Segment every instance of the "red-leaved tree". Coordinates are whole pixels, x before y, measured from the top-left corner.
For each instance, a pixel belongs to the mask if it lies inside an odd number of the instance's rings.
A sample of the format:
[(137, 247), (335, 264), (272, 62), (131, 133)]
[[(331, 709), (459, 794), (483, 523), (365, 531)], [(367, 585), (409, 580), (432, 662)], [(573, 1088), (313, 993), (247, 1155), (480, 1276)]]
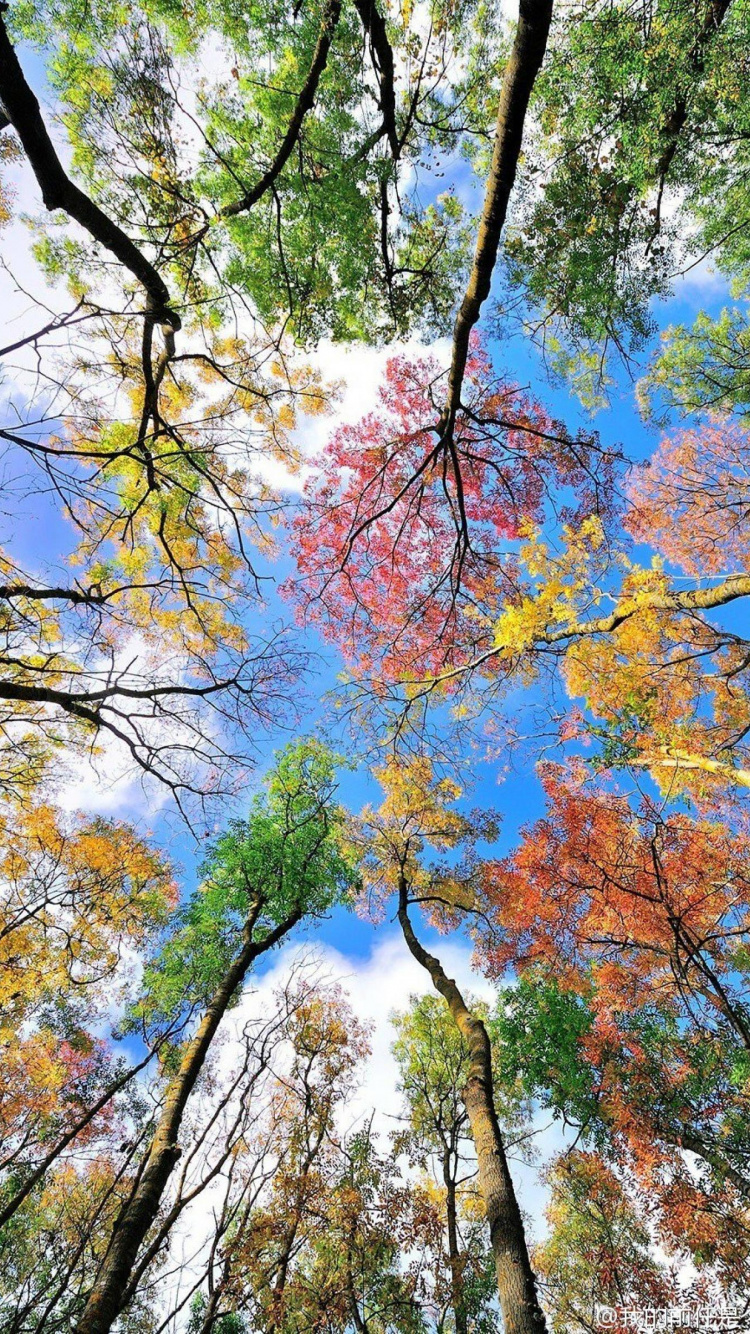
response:
[(388, 361), (376, 408), (357, 423), (336, 429), (305, 491), (301, 508), (292, 525), (292, 546), (299, 573), (284, 586), (305, 617), (335, 642), (354, 669), (402, 680), (436, 673), (460, 664), (492, 642), (493, 625), (503, 605), (517, 597), (517, 542), (551, 510), (557, 523), (575, 523), (592, 512), (605, 516), (610, 507), (613, 455), (602, 450), (595, 436), (571, 437), (528, 392), (496, 373), (478, 340), (473, 343), (459, 414), (449, 441), (439, 432), (439, 413), (446, 373), (434, 357), (395, 356)]

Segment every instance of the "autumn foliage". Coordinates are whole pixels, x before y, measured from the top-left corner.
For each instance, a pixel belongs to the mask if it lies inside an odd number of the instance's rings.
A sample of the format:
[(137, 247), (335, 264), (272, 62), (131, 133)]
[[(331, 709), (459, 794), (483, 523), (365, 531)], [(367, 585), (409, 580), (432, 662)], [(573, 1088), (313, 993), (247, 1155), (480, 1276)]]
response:
[(504, 861), (486, 864), (485, 891), (505, 940), (490, 952), (498, 969), (511, 960), (522, 964), (543, 962), (567, 977), (593, 970), (612, 1006), (626, 1008), (636, 1002), (643, 986), (679, 1005), (681, 979), (691, 980), (714, 1012), (729, 1014), (738, 935), (746, 927), (747, 867), (747, 831), (673, 812), (667, 821), (647, 798), (635, 810), (626, 797), (584, 783), (553, 767), (546, 775), (547, 811), (543, 818), (529, 828), (518, 850)]
[(611, 459), (600, 451), (595, 438), (572, 438), (528, 392), (496, 373), (482, 344), (475, 340), (468, 364), (463, 401), (449, 445), (441, 437), (438, 412), (446, 374), (435, 357), (392, 357), (387, 364), (376, 408), (356, 424), (336, 429), (307, 486), (300, 512), (292, 523), (292, 545), (300, 574), (285, 585), (305, 616), (337, 644), (349, 662), (365, 673), (373, 668), (396, 678), (420, 677), (454, 666), (491, 641), (493, 624), (505, 602), (515, 600), (518, 541), (551, 507), (560, 521), (574, 524), (593, 512), (605, 515), (610, 503)]
[[(596, 1334), (600, 1302), (617, 1308), (616, 1334), (635, 1326), (621, 1311), (746, 1300), (750, 1287), (750, 644), (750, 433), (748, 24), (742, 4), (523, 0), (513, 16), (501, 0), (327, 0), (255, 6), (200, 0), (14, 0), (0, 4), (0, 210), (9, 298), (0, 399), (0, 1334), (497, 1334)], [(364, 967), (373, 1007), (406, 1001), (383, 964), (397, 948), (425, 990), (394, 1018), (393, 1106), (382, 1113), (382, 1039), (299, 942), (323, 930), (338, 952), (358, 948), (349, 910), (390, 934)], [(660, 417), (666, 433), (645, 464), (624, 456), (638, 441), (623, 393), (602, 434), (558, 421), (542, 398), (547, 371), (593, 410), (606, 406), (617, 360), (639, 384), (631, 406)], [(388, 359), (366, 415), (345, 423), (324, 371), (338, 347), (356, 344)], [(730, 282), (719, 313), (714, 280), (693, 328), (671, 328), (651, 347), (663, 298), (704, 261)], [(331, 712), (318, 701), (317, 632), (332, 646), (337, 685)], [(549, 1230), (535, 1236), (532, 1166), (541, 1165)], [(309, 418), (331, 411), (327, 444), (315, 455), (304, 435)]]
[[(610, 1191), (625, 1192), (615, 1210), (632, 1221), (640, 1216), (641, 1246), (655, 1234), (669, 1256), (687, 1252), (705, 1273), (704, 1297), (714, 1283), (740, 1283), (746, 1271), (745, 1245), (748, 1059), (750, 1032), (744, 998), (747, 964), (747, 829), (660, 808), (645, 797), (638, 807), (624, 796), (553, 769), (546, 774), (547, 814), (527, 829), (516, 853), (485, 866), (485, 892), (492, 923), (480, 949), (492, 974), (500, 975), (511, 961), (522, 976), (519, 988), (504, 993), (507, 1010), (499, 1009), (497, 1023), (508, 1068), (557, 1115), (579, 1126), (579, 1135), (598, 1151), (585, 1171), (605, 1172)], [(599, 1258), (594, 1269), (601, 1294), (628, 1259), (624, 1241), (617, 1241), (609, 1259)], [(580, 1255), (556, 1256), (561, 1234), (544, 1251), (553, 1272), (584, 1273)], [(664, 1270), (655, 1285), (665, 1302), (675, 1290), (675, 1273)], [(567, 1196), (575, 1183), (562, 1161), (554, 1188)]]
[(637, 538), (647, 541), (688, 575), (718, 575), (747, 569), (750, 558), (746, 521), (750, 481), (748, 473), (748, 433), (745, 427), (732, 420), (712, 418), (695, 427), (686, 427), (664, 438), (648, 466), (636, 473), (631, 488), (631, 509), (627, 523)]

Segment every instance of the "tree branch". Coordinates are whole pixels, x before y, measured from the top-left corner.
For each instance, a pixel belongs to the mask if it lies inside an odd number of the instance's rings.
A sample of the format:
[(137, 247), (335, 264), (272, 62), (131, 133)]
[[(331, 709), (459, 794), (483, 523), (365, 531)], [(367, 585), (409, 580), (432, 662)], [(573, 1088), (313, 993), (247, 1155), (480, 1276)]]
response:
[(335, 29), (341, 13), (341, 0), (328, 0), (321, 22), (320, 32), (307, 78), (297, 101), (283, 140), (272, 164), (255, 185), (238, 200), (223, 207), (217, 215), (218, 220), (236, 216), (250, 209), (275, 182), (289, 158), (298, 139), (305, 115), (312, 109), (320, 80), (325, 69)]
[[(688, 54), (688, 63), (692, 72), (698, 76), (704, 72), (706, 51), (715, 33), (722, 23), (731, 5), (731, 0), (710, 0), (698, 35)], [(669, 170), (677, 148), (681, 132), (685, 125), (688, 111), (687, 94), (683, 93), (678, 96), (670, 113), (664, 121), (661, 137), (665, 141), (665, 146), (657, 163), (655, 174), (657, 179), (663, 182)]]
[(454, 326), (452, 354), (445, 405), (441, 416), (440, 433), (445, 440), (451, 439), (456, 414), (459, 407), (471, 332), (479, 318), (481, 307), (488, 296), (509, 200), (515, 180), (529, 100), (546, 48), (552, 13), (552, 0), (520, 0), (519, 18), (512, 51), (505, 70), (497, 115), (492, 162), (486, 186), (484, 203), (470, 276)]
[(375, 0), (353, 0), (364, 29), (370, 40), (373, 63), (380, 87), (380, 105), (386, 134), (394, 161), (398, 160), (401, 154), (402, 144), (399, 138), (396, 123), (395, 81), (393, 51), (388, 36), (385, 22), (377, 7)]
[[(622, 600), (609, 616), (574, 622), (555, 630), (537, 632), (528, 648), (551, 646), (580, 638), (611, 633), (627, 620), (645, 610), (688, 612), (713, 609), (750, 595), (750, 575), (740, 574), (731, 576), (712, 588), (677, 591), (656, 592)], [(507, 647), (499, 644), (488, 649), (472, 660), (435, 677), (404, 684), (434, 687), (476, 669), (492, 659), (507, 652)]]
[(715, 775), (737, 786), (750, 788), (750, 770), (739, 767), (735, 767), (728, 763), (663, 745), (658, 753), (648, 754), (641, 757), (628, 759), (627, 763), (628, 767), (647, 768), (665, 767), (685, 771), (700, 771)]
[(26, 80), (5, 26), (3, 11), (7, 6), (0, 7), (0, 100), (5, 114), (18, 135), (41, 189), (43, 201), (48, 210), (62, 209), (120, 261), (141, 284), (147, 295), (148, 312), (153, 322), (163, 325), (168, 346), (173, 333), (180, 328), (180, 318), (170, 307), (169, 292), (161, 276), (120, 227), (70, 179), (62, 165), (46, 129), (37, 99)]

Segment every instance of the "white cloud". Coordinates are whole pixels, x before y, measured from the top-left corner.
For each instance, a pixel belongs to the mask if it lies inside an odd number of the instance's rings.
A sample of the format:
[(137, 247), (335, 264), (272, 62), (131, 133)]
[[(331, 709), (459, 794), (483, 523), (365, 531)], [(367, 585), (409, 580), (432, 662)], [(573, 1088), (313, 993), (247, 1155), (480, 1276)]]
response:
[[(347, 1108), (347, 1116), (353, 1122), (365, 1117), (373, 1107), (382, 1118), (394, 1118), (398, 1113), (397, 1067), (389, 1048), (394, 1036), (389, 1020), (392, 1012), (407, 1008), (412, 995), (422, 995), (431, 990), (430, 979), (409, 953), (400, 935), (390, 932), (374, 939), (372, 953), (364, 960), (350, 958), (329, 944), (291, 945), (280, 951), (272, 968), (259, 979), (252, 990), (248, 990), (231, 1016), (232, 1031), (237, 1035), (249, 1019), (268, 1013), (273, 1006), (274, 994), (301, 964), (323, 982), (339, 983), (348, 996), (357, 1019), (372, 1026), (370, 1041), (372, 1052), (365, 1064), (361, 1086)], [(490, 999), (493, 991), (486, 981), (471, 971), (471, 948), (456, 942), (446, 942), (441, 945), (441, 958), (447, 970), (463, 988), (482, 998)]]
[(674, 283), (674, 297), (698, 305), (730, 298), (730, 289), (727, 278), (717, 270), (709, 257), (704, 257), (677, 277)]
[[(328, 387), (339, 385), (339, 396), (331, 411), (321, 416), (302, 417), (292, 438), (306, 458), (312, 459), (323, 450), (332, 433), (341, 425), (354, 424), (375, 408), (387, 361), (395, 356), (433, 356), (447, 366), (451, 341), (445, 338), (426, 345), (416, 339), (390, 344), (386, 347), (371, 347), (357, 344), (345, 347), (328, 341), (321, 342), (312, 360)], [(309, 471), (305, 469), (296, 476), (287, 475), (282, 482), (288, 491), (301, 491)], [(278, 476), (269, 475), (269, 481), (281, 481)]]
[[(393, 1012), (407, 1008), (411, 997), (432, 992), (431, 982), (424, 969), (413, 959), (399, 933), (390, 931), (375, 937), (370, 955), (363, 959), (352, 959), (329, 944), (290, 945), (279, 952), (272, 968), (249, 989), (227, 1020), (227, 1036), (220, 1057), (222, 1068), (229, 1071), (243, 1026), (250, 1020), (271, 1013), (274, 1007), (274, 994), (300, 965), (309, 969), (322, 982), (339, 983), (347, 995), (357, 1018), (371, 1026), (370, 1040), (371, 1054), (364, 1064), (360, 1085), (346, 1107), (345, 1128), (355, 1127), (376, 1111), (375, 1125), (383, 1138), (395, 1127), (400, 1108), (397, 1065), (390, 1048), (395, 1036), (389, 1019)], [(512, 1151), (509, 1156), (519, 1204), (530, 1225), (531, 1240), (539, 1240), (547, 1233), (544, 1210), (549, 1194), (541, 1179), (542, 1167), (570, 1141), (558, 1123), (551, 1124), (549, 1114), (539, 1114), (534, 1123), (538, 1133), (539, 1166), (522, 1163)], [(466, 942), (441, 940), (439, 954), (447, 973), (456, 980), (462, 991), (482, 1000), (493, 1001), (495, 988), (471, 967), (472, 949)]]
[(148, 815), (151, 819), (169, 803), (170, 791), (135, 768), (131, 754), (123, 744), (115, 738), (104, 742), (96, 756), (78, 756), (74, 772), (70, 772), (56, 789), (56, 802), (62, 810), (136, 821)]

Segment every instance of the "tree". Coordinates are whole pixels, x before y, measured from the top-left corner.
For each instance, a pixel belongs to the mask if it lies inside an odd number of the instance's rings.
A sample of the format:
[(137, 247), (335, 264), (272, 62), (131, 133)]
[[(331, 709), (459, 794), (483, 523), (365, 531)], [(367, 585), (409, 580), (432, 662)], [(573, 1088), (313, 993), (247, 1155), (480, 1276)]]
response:
[(723, 1021), (707, 1033), (693, 1015), (687, 1022), (656, 992), (647, 991), (637, 1007), (622, 1010), (588, 979), (581, 976), (575, 989), (561, 988), (553, 977), (531, 971), (500, 995), (491, 1030), (498, 1041), (501, 1084), (517, 1085), (577, 1131), (577, 1136), (639, 1200), (645, 1226), (677, 1264), (686, 1253), (729, 1296), (733, 1296), (747, 1266), (746, 1203), (748, 1196), (748, 1114), (744, 1048)]
[(100, 819), (66, 818), (54, 807), (36, 805), (22, 814), (12, 809), (5, 814), (0, 872), (4, 888), (0, 915), (0, 1040), (3, 1044), (6, 1079), (0, 1105), (3, 1146), (0, 1226), (4, 1226), (60, 1156), (70, 1150), (96, 1152), (94, 1147), (118, 1117), (118, 1105), (133, 1093), (129, 1085), (155, 1052), (151, 1046), (144, 1059), (133, 1062), (118, 1056), (110, 1041), (106, 1016), (124, 1003), (132, 990), (124, 960), (151, 940), (175, 908), (176, 888), (168, 862), (129, 827)]
[[(527, 831), (519, 850), (499, 866), (487, 867), (487, 907), (493, 922), (493, 940), (485, 947), (489, 968), (499, 973), (511, 957), (524, 976), (516, 989), (505, 992), (493, 1024), (506, 1077), (574, 1125), (621, 1180), (634, 1179), (648, 1202), (649, 1220), (666, 1252), (688, 1253), (730, 1298), (741, 1287), (748, 1260), (746, 1213), (748, 1193), (746, 1068), (748, 1043), (744, 980), (747, 895), (735, 852), (742, 862), (741, 831), (677, 812), (658, 813), (646, 803), (636, 810), (624, 797), (562, 784), (559, 774), (550, 782), (548, 815)], [(692, 1168), (686, 1164), (685, 1151), (695, 1156)]]
[[(217, 1237), (212, 1239), (207, 1222), (223, 1195), (221, 1221), (225, 1229), (254, 1193), (264, 1189), (275, 1168), (264, 1142), (268, 1105), (275, 1082), (274, 1063), (291, 1021), (310, 990), (296, 969), (260, 1014), (239, 1017), (207, 1055), (180, 1127), (180, 1158), (162, 1195), (159, 1208), (122, 1296), (123, 1319), (135, 1328), (165, 1327), (188, 1304), (181, 1292), (187, 1282), (197, 1290), (205, 1271), (213, 1276), (213, 1259), (223, 1232), (217, 1220)], [(0, 1307), (9, 1314), (10, 1327), (38, 1334), (50, 1324), (68, 1330), (77, 1325), (88, 1301), (92, 1274), (104, 1261), (113, 1232), (135, 1189), (169, 1090), (170, 1057), (162, 1043), (163, 1069), (127, 1087), (127, 1094), (96, 1119), (92, 1133), (76, 1142), (75, 1152), (58, 1159), (26, 1195), (0, 1234), (0, 1244), (6, 1263), (0, 1283)], [(39, 1248), (48, 1249), (49, 1264), (39, 1264)], [(47, 1235), (56, 1227), (56, 1236), (48, 1248)]]
[(746, 307), (724, 308), (718, 317), (700, 311), (691, 328), (683, 325), (671, 327), (663, 337), (661, 349), (652, 359), (638, 388), (644, 415), (661, 423), (676, 415), (682, 417), (715, 413), (737, 416), (746, 421), (750, 391), (748, 383), (748, 336)]
[[(469, 1074), (469, 1052), (442, 999), (429, 995), (413, 999), (409, 1010), (394, 1017), (397, 1038), (393, 1048), (399, 1068), (401, 1089), (404, 1096), (406, 1127), (396, 1138), (396, 1147), (407, 1154), (409, 1161), (424, 1170), (429, 1165), (432, 1179), (440, 1193), (440, 1242), (436, 1258), (433, 1300), (439, 1309), (438, 1328), (464, 1334), (469, 1330), (492, 1329), (495, 1318), (490, 1306), (493, 1295), (492, 1257), (477, 1223), (482, 1201), (475, 1187), (468, 1116), (462, 1097)], [(504, 1114), (501, 1119), (506, 1127), (512, 1118)], [(452, 1324), (448, 1324), (447, 1309), (452, 1311)], [(470, 1009), (477, 1010), (476, 1002), (469, 1000)]]
[(341, 1334), (353, 1327), (368, 1334), (418, 1334), (424, 1327), (416, 1277), (403, 1266), (403, 1251), (418, 1245), (417, 1202), (392, 1159), (377, 1152), (371, 1119), (361, 1130), (347, 1131), (343, 1118), (366, 1051), (366, 1038), (339, 989), (303, 980), (285, 1020), (284, 1041), (274, 1051), (274, 1073), (265, 1107), (227, 1173), (226, 1191), (208, 1247), (208, 1262), (191, 1299), (191, 1327), (202, 1334), (217, 1327), (268, 1330), (297, 1334), (312, 1329)]
[(475, 340), (466, 362), (463, 396), (453, 419), (450, 464), (434, 431), (435, 404), (445, 390), (447, 374), (436, 360), (395, 358), (388, 362), (376, 410), (354, 426), (339, 427), (307, 486), (303, 507), (291, 528), (299, 575), (286, 586), (308, 617), (332, 639), (358, 671), (410, 683), (460, 666), (486, 648), (504, 603), (515, 598), (519, 575), (517, 541), (545, 516), (575, 525), (594, 512), (606, 520), (610, 505), (613, 458), (599, 448), (595, 437), (572, 437), (528, 393), (497, 374), (481, 345)]
[[(0, 1315), (5, 1329), (31, 1334), (38, 1330), (69, 1331), (84, 1306), (91, 1270), (103, 1262), (110, 1233), (131, 1186), (132, 1157), (107, 1154), (58, 1165), (49, 1172), (40, 1187), (2, 1231), (2, 1272), (0, 1276)], [(131, 1312), (135, 1330), (148, 1330), (152, 1312), (148, 1303), (139, 1296)]]
[(686, 1301), (689, 1295), (679, 1288), (677, 1273), (653, 1258), (646, 1221), (608, 1166), (596, 1153), (577, 1151), (557, 1159), (550, 1171), (551, 1198), (547, 1213), (552, 1229), (549, 1238), (535, 1253), (552, 1311), (552, 1327), (555, 1331), (590, 1330), (598, 1323), (599, 1308), (608, 1306), (616, 1311), (616, 1330), (625, 1329), (628, 1310), (648, 1308), (664, 1309)]
[[(360, 702), (391, 713), (388, 723), (397, 744), (420, 729), (428, 704), (451, 700), (455, 716), (484, 710), (502, 714), (495, 706), (511, 688), (541, 683), (552, 702), (559, 672), (568, 695), (583, 703), (553, 716), (552, 726), (561, 742), (601, 740), (603, 765), (630, 764), (649, 769), (667, 793), (684, 788), (704, 801), (749, 783), (745, 742), (749, 720), (746, 636), (726, 626), (721, 610), (749, 596), (739, 520), (742, 513), (741, 431), (718, 423), (708, 432), (684, 433), (663, 445), (652, 471), (633, 480), (627, 527), (659, 548), (650, 566), (634, 561), (629, 545), (614, 531), (606, 504), (608, 460), (599, 454), (601, 490), (581, 491), (582, 507), (575, 516), (564, 505), (563, 475), (551, 476), (545, 515), (523, 514), (524, 486), (512, 469), (505, 479), (520, 508), (514, 515), (491, 489), (466, 493), (466, 544), (451, 546), (451, 498), (437, 476), (410, 496), (410, 468), (390, 482), (387, 501), (352, 527), (364, 475), (380, 486), (390, 467), (399, 469), (399, 442), (374, 447), (390, 433), (386, 413), (369, 421), (374, 445), (363, 453), (342, 453), (343, 431), (324, 462), (324, 478), (298, 523), (298, 563), (312, 581), (304, 590), (310, 615), (353, 661)], [(515, 539), (503, 554), (489, 524), (509, 524)], [(681, 561), (692, 580), (670, 574), (664, 561)], [(488, 474), (474, 473), (478, 484), (496, 476), (499, 454)], [(705, 585), (721, 562), (721, 577)], [(346, 428), (361, 445), (363, 432)]]
[(298, 1303), (305, 1300), (305, 1280), (298, 1273), (302, 1254), (315, 1247), (316, 1239), (330, 1224), (326, 1201), (339, 1166), (340, 1151), (338, 1118), (352, 1091), (358, 1067), (367, 1053), (366, 1035), (339, 991), (311, 995), (296, 1009), (287, 1029), (292, 1052), (290, 1067), (280, 1078), (268, 1129), (269, 1145), (278, 1162), (269, 1196), (248, 1215), (242, 1236), (232, 1240), (232, 1285), (235, 1291), (246, 1290), (245, 1302), (252, 1300), (254, 1326), (274, 1334), (296, 1327)]
[(61, 999), (85, 987), (93, 1014), (103, 988), (116, 969), (122, 950), (142, 944), (165, 922), (176, 902), (176, 887), (167, 861), (130, 827), (100, 818), (66, 817), (51, 805), (36, 805), (22, 815), (10, 809), (4, 820), (0, 869), (4, 886), (0, 932), (0, 992), (5, 1015), (17, 1025), (52, 998)]
[(683, 429), (663, 438), (647, 469), (638, 470), (633, 479), (628, 524), (637, 540), (647, 537), (664, 558), (690, 576), (719, 575), (726, 569), (745, 571), (749, 557), (742, 521), (747, 505), (747, 433), (733, 421), (715, 418), (691, 429)]
[(485, 865), (485, 893), (497, 930), (504, 934), (488, 944), (492, 967), (502, 968), (504, 960), (554, 964), (563, 977), (569, 967), (573, 976), (589, 967), (602, 976), (610, 1002), (622, 1008), (637, 1003), (639, 986), (666, 996), (680, 1011), (711, 1027), (714, 1017), (728, 1023), (738, 1041), (750, 1050), (750, 1032), (735, 969), (742, 961), (747, 912), (743, 836), (736, 828), (671, 812), (668, 820), (647, 800), (637, 810), (624, 797), (595, 789), (587, 791), (554, 770), (547, 778), (548, 812), (527, 834), (518, 850), (508, 860)]
[(741, 126), (745, 112), (735, 77), (748, 47), (744, 7), (722, 0), (697, 6), (605, 5), (593, 0), (572, 11), (558, 11), (548, 58), (536, 87), (538, 122), (528, 149), (527, 169), (506, 236), (504, 304), (513, 314), (517, 306), (554, 367), (569, 377), (589, 402), (600, 402), (607, 386), (610, 354), (632, 369), (655, 329), (651, 306), (653, 299), (670, 293), (676, 274), (707, 255), (743, 289), (746, 284), (746, 254), (734, 221), (745, 206), (745, 149)]
[(170, 1063), (171, 1074), (162, 1107), (128, 1199), (114, 1223), (106, 1255), (94, 1277), (85, 1309), (76, 1325), (80, 1334), (109, 1330), (118, 1314), (140, 1249), (154, 1221), (165, 1189), (181, 1152), (178, 1140), (183, 1115), (221, 1021), (256, 959), (274, 947), (303, 917), (323, 914), (352, 882), (352, 872), (340, 849), (342, 815), (333, 803), (335, 787), (333, 758), (318, 742), (299, 743), (280, 756), (267, 782), (267, 795), (257, 797), (247, 822), (239, 822), (219, 838), (205, 866), (203, 886), (180, 911), (175, 924), (160, 953), (147, 970), (138, 1016), (146, 1026), (170, 1021), (175, 1013), (198, 1018), (193, 1032), (175, 1050)]
[(371, 1121), (360, 1130), (349, 1134), (342, 1142), (340, 1163), (326, 1217), (326, 1227), (319, 1232), (301, 1276), (304, 1297), (294, 1332), (300, 1334), (315, 1319), (324, 1330), (339, 1333), (353, 1329), (359, 1334), (421, 1334), (429, 1327), (424, 1282), (425, 1258), (423, 1248), (433, 1239), (432, 1218), (417, 1190), (400, 1175), (392, 1154), (379, 1151)]
[[(444, 927), (473, 912), (477, 904), (477, 872), (472, 853), (475, 841), (492, 828), (488, 820), (472, 820), (451, 808), (461, 791), (450, 779), (434, 779), (430, 760), (422, 756), (410, 765), (394, 762), (378, 774), (386, 796), (379, 810), (365, 809), (353, 829), (354, 844), (361, 849), (364, 883), (379, 904), (397, 893), (398, 919), (406, 944), (443, 999), (468, 1052), (468, 1072), (462, 1093), (477, 1158), (478, 1178), (494, 1258), (499, 1299), (505, 1326), (512, 1331), (541, 1331), (545, 1326), (529, 1256), (523, 1223), (510, 1172), (493, 1089), (492, 1049), (484, 1019), (470, 1008), (454, 980), (448, 977), (438, 957), (428, 951), (415, 932), (409, 910), (412, 905), (425, 905), (433, 921)], [(465, 848), (465, 863), (434, 868), (423, 865), (420, 857), (426, 843), (443, 850)]]
[[(118, 742), (126, 757), (170, 785), (178, 798), (205, 784), (208, 765), (215, 786), (222, 764), (232, 760), (229, 731), (254, 713), (256, 723), (302, 662), (292, 652), (284, 663), (274, 636), (248, 636), (230, 608), (259, 587), (249, 552), (273, 506), (258, 474), (261, 453), (290, 460), (287, 435), (298, 398), (316, 411), (321, 393), (305, 372), (285, 374), (281, 361), (267, 374), (260, 368), (268, 353), (253, 335), (225, 337), (208, 311), (192, 322), (197, 341), (170, 370), (180, 318), (171, 307), (164, 279), (113, 218), (67, 177), (45, 127), (35, 98), (25, 80), (3, 23), (0, 39), (0, 95), (50, 207), (63, 209), (119, 260), (145, 291), (145, 312), (89, 290), (108, 278), (108, 269), (75, 248), (49, 260), (52, 274), (67, 272), (75, 307), (19, 341), (21, 346), (40, 347), (69, 323), (82, 326), (83, 348), (64, 348), (58, 369), (54, 343), (41, 388), (19, 367), (19, 409), (3, 438), (26, 491), (51, 490), (74, 527), (64, 563), (78, 568), (75, 577), (20, 567), (11, 548), (3, 553), (3, 686), (8, 775), (6, 787), (15, 788), (23, 761), (32, 761), (23, 783), (38, 782), (49, 767), (50, 749), (95, 743), (99, 733)], [(143, 68), (125, 98), (125, 108), (147, 117), (156, 95)], [(78, 37), (96, 67), (97, 46), (117, 17), (104, 6), (103, 31)], [(205, 708), (230, 728), (222, 740), (209, 737)], [(239, 462), (230, 458), (243, 425), (250, 445)], [(161, 147), (144, 128), (146, 157)], [(67, 76), (91, 74), (84, 57)], [(164, 349), (153, 347), (156, 327), (164, 330)], [(71, 46), (64, 41), (60, 58), (71, 60)], [(200, 774), (190, 772), (189, 752)]]

